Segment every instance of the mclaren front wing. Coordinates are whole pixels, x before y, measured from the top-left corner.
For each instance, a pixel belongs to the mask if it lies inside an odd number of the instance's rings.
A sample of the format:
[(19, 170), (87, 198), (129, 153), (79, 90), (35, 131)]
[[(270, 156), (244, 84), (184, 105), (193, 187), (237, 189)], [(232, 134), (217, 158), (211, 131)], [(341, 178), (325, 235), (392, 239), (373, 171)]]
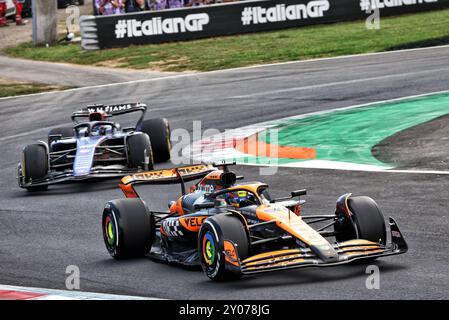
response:
[(342, 265), (356, 260), (377, 258), (391, 255), (395, 255), (407, 252), (408, 247), (398, 227), (396, 222), (393, 218), (389, 218), (391, 241), (390, 245), (385, 245), (361, 239), (356, 239), (333, 244), (335, 250), (338, 254), (338, 259), (332, 262), (324, 261), (319, 257), (309, 248), (287, 249), (268, 252), (254, 255), (241, 261), (233, 252), (232, 248), (225, 251), (226, 265), (231, 271), (247, 275), (282, 270), (310, 267), (326, 267)]

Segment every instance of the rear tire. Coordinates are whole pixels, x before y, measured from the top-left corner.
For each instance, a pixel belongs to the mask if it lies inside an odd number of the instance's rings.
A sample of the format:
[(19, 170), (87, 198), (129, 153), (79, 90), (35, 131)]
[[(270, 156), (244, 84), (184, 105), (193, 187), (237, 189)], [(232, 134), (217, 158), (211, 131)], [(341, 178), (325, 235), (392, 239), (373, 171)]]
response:
[(169, 124), (167, 119), (163, 118), (156, 118), (154, 119), (144, 120), (141, 125), (141, 131), (147, 134), (150, 138), (154, 156), (155, 163), (168, 161), (170, 158), (171, 145), (170, 136), (171, 133)]
[(63, 139), (64, 138), (72, 138), (74, 135), (73, 127), (61, 127), (57, 128), (51, 129), (48, 135), (48, 146), (50, 147), (52, 142), (58, 140), (58, 138), (52, 138), (49, 136), (54, 135), (61, 135)]
[(146, 149), (146, 154), (149, 158), (148, 169), (153, 171), (154, 164), (152, 148), (150, 140), (147, 134), (143, 134), (139, 133), (140, 134), (134, 134), (128, 137), (126, 140), (128, 151), (128, 168), (144, 168), (145, 154)]
[(344, 213), (336, 213), (339, 220), (334, 226), (335, 231), (339, 233), (336, 237), (337, 242), (347, 241), (353, 239), (363, 239), (378, 243), (386, 244), (386, 229), (384, 217), (376, 202), (372, 198), (364, 196), (358, 196), (356, 197), (349, 197), (348, 202), (348, 206), (352, 213), (353, 222), (347, 217), (338, 216)]
[(249, 256), (249, 245), (250, 241), (244, 226), (238, 217), (227, 214), (220, 214), (209, 218), (203, 222), (199, 233), (198, 250), (199, 259), (204, 272), (211, 280), (220, 281), (239, 278), (242, 274), (232, 272), (226, 268), (224, 250), (224, 240), (230, 240), (236, 245), (238, 257), (241, 261), (245, 259)]
[[(22, 162), (22, 171), (26, 182), (42, 179), (46, 177), (48, 173), (48, 154), (45, 146), (41, 144), (32, 144), (27, 146), (23, 149)], [(27, 187), (27, 191), (42, 191), (47, 189), (49, 185), (44, 185), (42, 186), (37, 186)]]
[(134, 199), (121, 199), (109, 201), (105, 207), (103, 212), (102, 221), (103, 238), (107, 249), (111, 256), (116, 259), (123, 259), (143, 256), (149, 253), (155, 238), (155, 222), (153, 214), (150, 213), (145, 203), (140, 199), (132, 198)]

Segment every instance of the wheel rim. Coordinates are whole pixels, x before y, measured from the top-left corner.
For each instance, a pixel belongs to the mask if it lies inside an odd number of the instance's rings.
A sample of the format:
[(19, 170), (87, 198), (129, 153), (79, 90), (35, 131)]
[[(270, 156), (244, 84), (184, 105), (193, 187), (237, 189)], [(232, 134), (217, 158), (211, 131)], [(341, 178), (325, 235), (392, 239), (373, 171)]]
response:
[(170, 138), (171, 132), (168, 122), (167, 120), (166, 125), (166, 135), (168, 150), (170, 151), (172, 147)]
[(109, 248), (114, 248), (116, 244), (117, 234), (116, 229), (115, 222), (111, 214), (108, 214), (105, 219), (104, 227), (104, 231), (106, 243)]
[(203, 258), (206, 264), (206, 266), (211, 267), (215, 264), (216, 260), (216, 249), (215, 240), (213, 236), (210, 232), (206, 232), (204, 236), (203, 235), (202, 248)]

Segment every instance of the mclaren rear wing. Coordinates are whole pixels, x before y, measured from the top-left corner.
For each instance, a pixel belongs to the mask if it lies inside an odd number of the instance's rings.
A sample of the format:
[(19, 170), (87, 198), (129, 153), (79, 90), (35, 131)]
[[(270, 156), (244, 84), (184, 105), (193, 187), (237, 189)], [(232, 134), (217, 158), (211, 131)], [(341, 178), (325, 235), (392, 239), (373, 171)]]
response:
[(166, 184), (181, 184), (183, 194), (185, 194), (185, 182), (199, 179), (204, 177), (211, 172), (218, 170), (215, 166), (208, 164), (198, 164), (189, 166), (177, 167), (169, 169), (155, 170), (138, 173), (123, 177), (119, 186), (127, 198), (134, 198), (139, 197), (133, 186), (136, 184), (151, 184), (155, 185)]

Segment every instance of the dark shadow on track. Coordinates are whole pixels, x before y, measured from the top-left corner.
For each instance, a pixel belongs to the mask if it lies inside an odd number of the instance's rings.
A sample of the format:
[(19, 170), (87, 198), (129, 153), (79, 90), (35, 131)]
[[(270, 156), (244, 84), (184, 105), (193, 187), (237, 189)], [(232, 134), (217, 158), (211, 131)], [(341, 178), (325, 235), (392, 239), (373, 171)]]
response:
[(67, 182), (59, 184), (50, 185), (48, 189), (44, 191), (36, 191), (30, 192), (25, 189), (21, 189), (12, 195), (12, 198), (23, 198), (45, 196), (68, 195), (76, 193), (78, 194), (89, 193), (100, 191), (105, 191), (113, 189), (117, 189), (120, 179), (116, 178), (110, 178), (112, 179), (100, 180), (93, 180), (74, 182)]
[[(117, 189), (118, 191), (118, 186), (122, 177), (114, 177), (110, 178), (94, 178), (86, 180), (78, 181), (70, 181), (49, 185), (48, 189), (44, 191), (36, 191), (30, 192), (25, 189), (20, 189), (21, 191), (13, 194), (12, 198), (20, 198), (25, 197), (61, 195), (90, 193), (100, 191), (105, 191), (113, 189)], [(175, 167), (170, 161), (165, 163), (158, 164), (155, 166), (155, 170), (160, 170)]]
[[(204, 275), (204, 281), (198, 283), (199, 287), (221, 286), (221, 288), (234, 289), (248, 289), (276, 287), (295, 285), (321, 283), (339, 281), (343, 281), (348, 279), (363, 278), (367, 278), (366, 269), (367, 265), (377, 265), (382, 273), (398, 272), (409, 268), (402, 264), (396, 264), (380, 260), (378, 261), (360, 261), (356, 263), (350, 263), (344, 266), (321, 268), (309, 268), (293, 270), (288, 270), (249, 276), (223, 282), (215, 282), (207, 279), (206, 275)], [(131, 267), (140, 262), (155, 263), (168, 269), (176, 271), (186, 272), (185, 276), (189, 276), (189, 272), (202, 274), (202, 270), (200, 266), (186, 266), (176, 263), (169, 263), (147, 257), (119, 261), (112, 259), (103, 259), (95, 262), (96, 267), (104, 268), (113, 267), (126, 268)]]
[(137, 262), (145, 261), (149, 263), (155, 263), (161, 266), (167, 267), (168, 268), (172, 268), (176, 270), (196, 272), (202, 272), (202, 269), (200, 265), (185, 265), (175, 262), (168, 262), (157, 259), (147, 256), (143, 257), (130, 259), (119, 260), (121, 261), (116, 260), (111, 257), (110, 259), (104, 259), (96, 262), (95, 265), (103, 267), (109, 266), (108, 267), (116, 265), (120, 267), (124, 267), (129, 264), (129, 265), (133, 265)]
[[(324, 268), (314, 268), (281, 271), (268, 274), (263, 274), (256, 276), (244, 277), (240, 279), (224, 282), (218, 285), (225, 286), (232, 290), (245, 289), (263, 289), (275, 287), (284, 287), (300, 285), (313, 284), (340, 281), (359, 278), (365, 278), (368, 276), (365, 272), (366, 268), (370, 263), (365, 263), (364, 265), (360, 264), (356, 265), (350, 264), (344, 266)], [(381, 262), (371, 263), (379, 266), (380, 274), (400, 271), (408, 268), (403, 265)], [(200, 286), (208, 287), (212, 285), (217, 286), (216, 282), (205, 280)]]

